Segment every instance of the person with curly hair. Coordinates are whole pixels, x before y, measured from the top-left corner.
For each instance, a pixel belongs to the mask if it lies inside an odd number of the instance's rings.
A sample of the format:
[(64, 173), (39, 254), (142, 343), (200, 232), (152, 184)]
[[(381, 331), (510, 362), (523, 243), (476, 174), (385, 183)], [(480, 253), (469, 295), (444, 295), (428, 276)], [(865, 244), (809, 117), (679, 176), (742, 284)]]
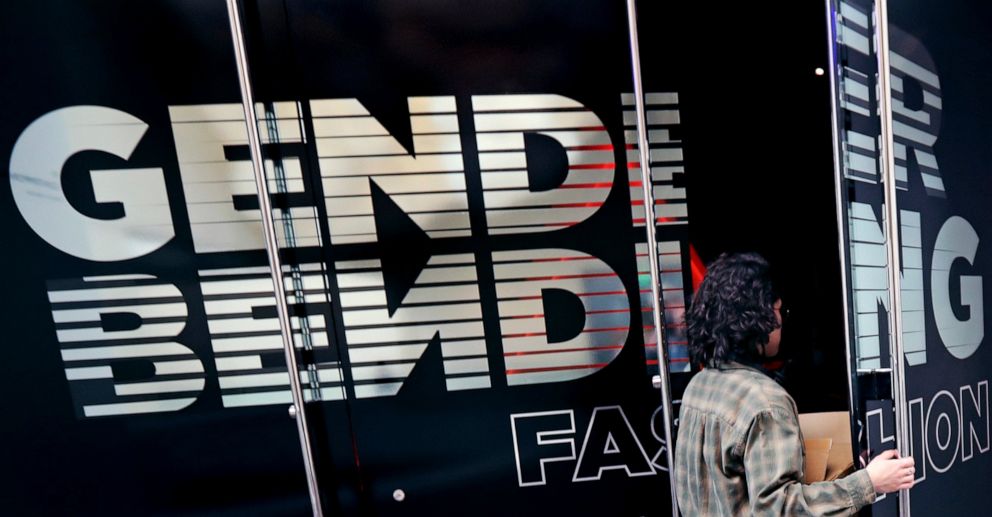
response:
[(869, 463), (867, 467), (838, 480), (805, 484), (804, 479), (804, 450), (795, 401), (760, 365), (778, 354), (783, 322), (782, 300), (772, 280), (768, 262), (756, 253), (722, 254), (709, 268), (685, 316), (691, 361), (704, 368), (692, 378), (683, 395), (675, 451), (675, 466), (678, 504), (684, 516), (803, 515), (848, 515), (875, 501), (876, 495), (912, 487), (914, 480), (914, 459), (900, 458), (895, 451), (885, 451)]

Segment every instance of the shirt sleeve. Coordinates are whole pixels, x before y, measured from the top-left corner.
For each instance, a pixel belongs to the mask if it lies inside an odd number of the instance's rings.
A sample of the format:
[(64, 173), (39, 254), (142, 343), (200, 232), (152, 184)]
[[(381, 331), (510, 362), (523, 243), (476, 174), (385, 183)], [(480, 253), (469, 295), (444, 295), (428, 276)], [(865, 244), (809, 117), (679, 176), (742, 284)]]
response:
[(873, 502), (875, 498), (874, 488), (866, 471), (860, 470), (840, 480), (803, 484), (803, 446), (797, 418), (794, 412), (779, 408), (774, 408), (759, 413), (754, 419), (743, 441), (743, 459), (752, 514), (756, 516), (775, 515), (821, 515), (828, 516), (853, 514), (864, 506)]

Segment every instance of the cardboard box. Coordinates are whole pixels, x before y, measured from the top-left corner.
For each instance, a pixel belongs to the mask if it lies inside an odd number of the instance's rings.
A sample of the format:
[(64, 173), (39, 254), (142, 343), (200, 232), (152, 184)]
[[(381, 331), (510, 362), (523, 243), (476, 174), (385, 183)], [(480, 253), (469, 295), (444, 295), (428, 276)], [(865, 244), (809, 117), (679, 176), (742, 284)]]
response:
[(798, 415), (806, 450), (805, 483), (821, 481), (838, 479), (854, 471), (854, 466), (850, 428), (850, 417), (848, 412), (835, 412), (807, 413)]

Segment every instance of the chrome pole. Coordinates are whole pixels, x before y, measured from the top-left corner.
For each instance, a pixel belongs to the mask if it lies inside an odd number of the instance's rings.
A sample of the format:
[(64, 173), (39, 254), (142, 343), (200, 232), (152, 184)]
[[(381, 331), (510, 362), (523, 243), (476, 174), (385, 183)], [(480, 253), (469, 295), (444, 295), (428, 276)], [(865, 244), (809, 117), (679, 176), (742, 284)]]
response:
[(282, 265), (272, 215), (271, 199), (266, 179), (257, 124), (257, 119), (247, 59), (245, 40), (240, 15), (238, 0), (226, 0), (244, 113), (248, 136), (250, 153), (259, 202), (263, 232), (274, 290), (275, 301), (281, 332), (293, 403), (289, 411), (295, 420), (302, 451), (312, 510), (315, 517), (323, 517), (319, 488), (315, 472), (313, 454), (309, 434), (299, 371), (296, 359), (285, 290), (282, 277)]
[(663, 307), (660, 286), (660, 272), (655, 221), (653, 189), (650, 172), (650, 156), (647, 137), (647, 125), (644, 105), (645, 101), (640, 64), (635, 0), (627, 0), (627, 10), (634, 88), (640, 167), (642, 183), (649, 264), (651, 277), (651, 291), (654, 305), (652, 313), (656, 340), (661, 393), (663, 410), (664, 434), (671, 494), (672, 516), (677, 517), (679, 513), (677, 504), (672, 432), (672, 399), (670, 389), (669, 364), (666, 344), (664, 340)]
[[(904, 457), (910, 455), (908, 433), (909, 428), (905, 387), (905, 364), (902, 338), (903, 334), (903, 324), (901, 300), (901, 271), (899, 219), (894, 157), (894, 137), (892, 117), (887, 6), (887, 0), (876, 0), (877, 14), (878, 90), (881, 124), (882, 173), (886, 214), (886, 223), (890, 306), (889, 316), (890, 326), (890, 358), (892, 371), (890, 378), (896, 422), (896, 437), (899, 454)], [(900, 490), (899, 495), (899, 513), (901, 517), (910, 517), (910, 499), (909, 490)]]

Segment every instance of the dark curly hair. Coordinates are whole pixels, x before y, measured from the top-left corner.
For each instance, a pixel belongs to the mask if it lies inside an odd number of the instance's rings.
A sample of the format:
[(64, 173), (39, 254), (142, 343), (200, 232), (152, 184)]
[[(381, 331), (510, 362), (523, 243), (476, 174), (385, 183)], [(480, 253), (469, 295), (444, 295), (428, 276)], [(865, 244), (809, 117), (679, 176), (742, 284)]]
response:
[(694, 364), (712, 367), (720, 367), (727, 361), (760, 362), (763, 356), (764, 347), (768, 342), (768, 335), (780, 325), (774, 313), (774, 305), (779, 296), (771, 277), (769, 265), (765, 259), (756, 253), (724, 254), (710, 265), (685, 317), (686, 322), (690, 357)]

